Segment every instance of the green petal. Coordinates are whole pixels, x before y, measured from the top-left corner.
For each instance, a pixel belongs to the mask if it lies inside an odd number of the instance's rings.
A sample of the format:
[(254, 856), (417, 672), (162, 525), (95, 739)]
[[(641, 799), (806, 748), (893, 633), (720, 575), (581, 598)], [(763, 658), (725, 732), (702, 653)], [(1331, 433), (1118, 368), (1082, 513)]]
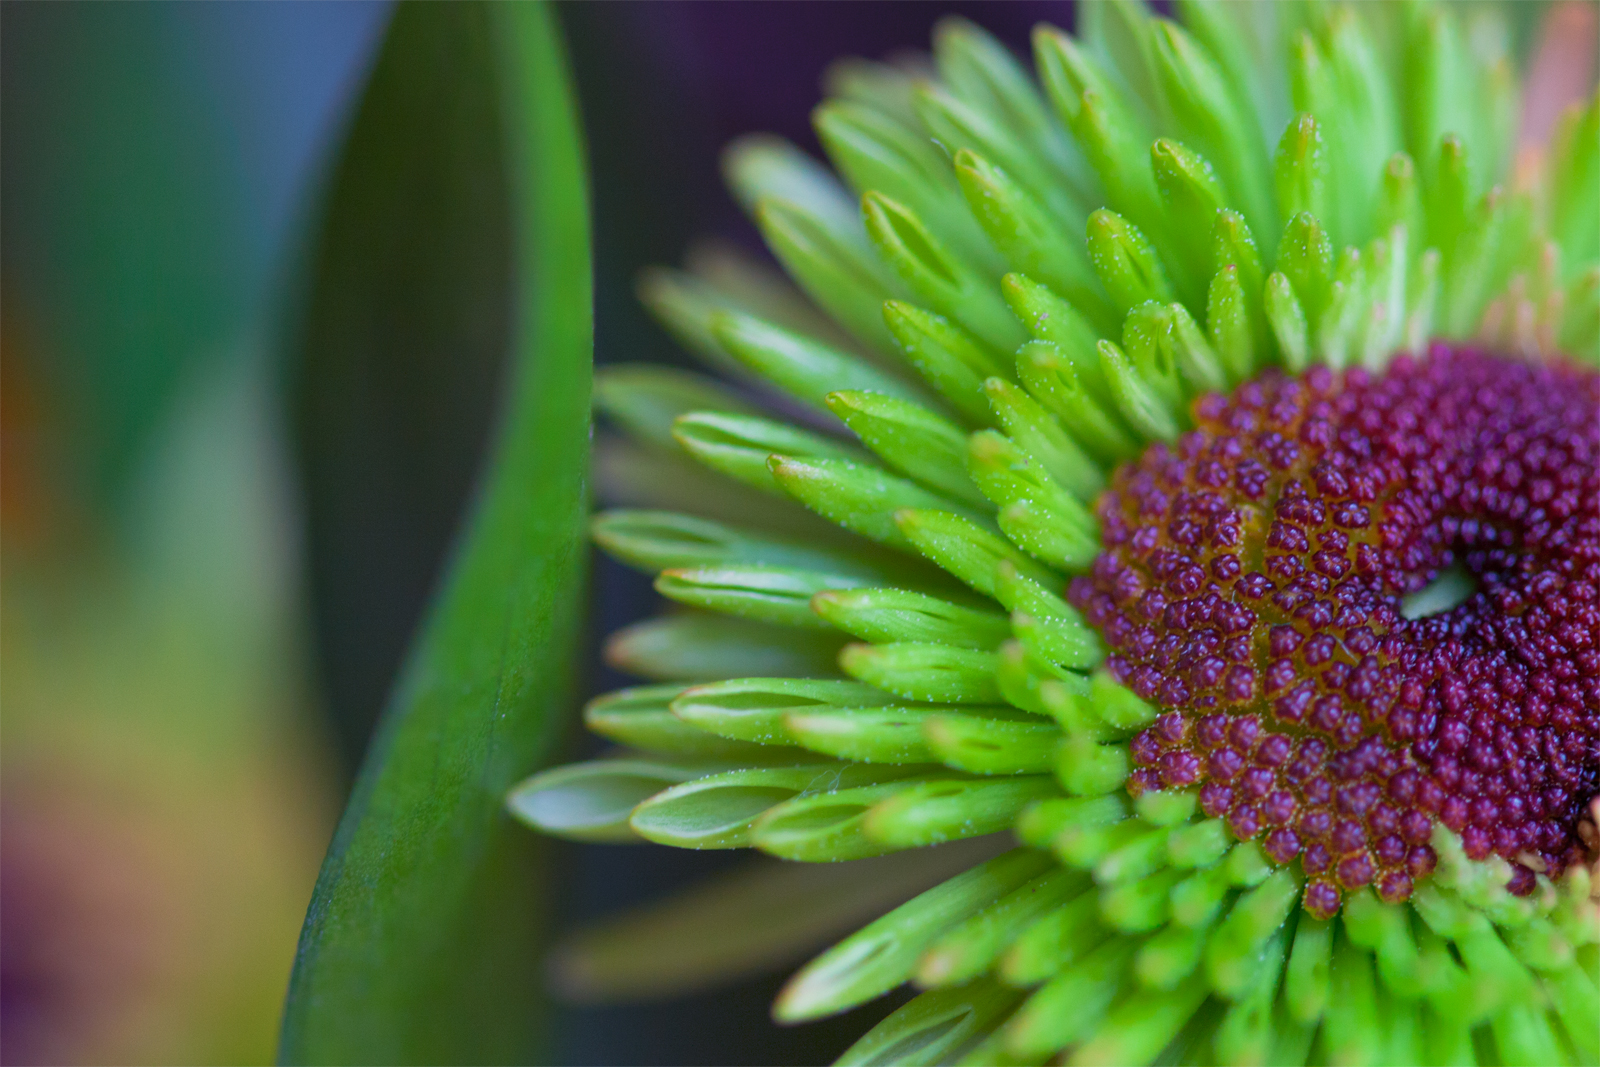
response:
[(1016, 831), (1020, 840), (1034, 848), (1050, 848), (1057, 837), (1069, 828), (1075, 828), (1075, 832), (1117, 824), (1125, 820), (1129, 810), (1125, 797), (1110, 794), (1093, 798), (1058, 798), (1040, 801), (1027, 808), (1017, 822)]
[(811, 600), (812, 611), (833, 625), (865, 641), (877, 643), (912, 642), (945, 644), (980, 650), (992, 650), (1010, 635), (1009, 620), (1000, 613), (973, 608), (924, 594), (901, 589), (865, 588), (821, 593)]
[(1228, 193), (1228, 198), (1258, 230), (1275, 218), (1266, 149), (1256, 125), (1239, 112), (1213, 60), (1184, 30), (1165, 20), (1156, 20), (1152, 37), (1156, 69), (1167, 103), (1180, 130), (1180, 138), (1214, 163)]
[(669, 570), (661, 574), (654, 584), (655, 590), (669, 599), (689, 606), (768, 623), (814, 629), (827, 629), (828, 623), (811, 610), (811, 598), (824, 590), (853, 588), (867, 583), (860, 579), (800, 569), (754, 565), (719, 566)]
[(673, 786), (708, 773), (714, 773), (719, 764), (707, 762), (634, 759), (610, 759), (560, 766), (533, 776), (514, 788), (506, 801), (514, 816), (543, 832), (578, 840), (604, 842), (626, 842), (639, 840), (627, 823), (634, 809), (642, 801)]
[(934, 28), (935, 59), (942, 79), (959, 97), (977, 107), (1049, 166), (1053, 181), (1081, 199), (1095, 184), (1083, 158), (1046, 106), (1033, 80), (1005, 45), (979, 27), (961, 18), (944, 18)]
[(1077, 42), (1055, 28), (1040, 26), (1034, 33), (1035, 60), (1052, 105), (1070, 130), (1099, 179), (1108, 204), (1114, 210), (1138, 221), (1141, 226), (1159, 224), (1162, 214), (1149, 164), (1148, 147), (1150, 140), (1147, 124), (1135, 113), (1135, 102), (1112, 84), (1098, 64)]
[(1208, 927), (1192, 927), (1173, 923), (1143, 943), (1135, 960), (1135, 973), (1142, 985), (1154, 990), (1170, 990), (1193, 975), (1198, 967), (1208, 933)]
[(1256, 350), (1254, 323), (1250, 311), (1252, 303), (1241, 285), (1239, 267), (1229, 264), (1217, 272), (1212, 281), (1208, 294), (1206, 315), (1210, 340), (1232, 383), (1240, 383), (1251, 375), (1260, 359)]
[(798, 458), (849, 461), (866, 459), (864, 453), (822, 435), (798, 429), (786, 423), (756, 417), (697, 412), (677, 418), (673, 428), (674, 437), (693, 457), (710, 468), (755, 488), (780, 495), (783, 491), (773, 477), (768, 461), (775, 454)]
[(680, 450), (675, 453), (642, 445), (608, 434), (596, 439), (592, 471), (596, 495), (607, 506), (685, 512), (701, 518), (797, 540), (804, 540), (829, 550), (853, 550), (852, 537), (786, 497), (731, 480)]
[(1084, 735), (1069, 735), (1059, 750), (1057, 758), (1057, 776), (1068, 791), (1080, 796), (1096, 796), (1121, 788), (1132, 765), (1126, 744), (1103, 744)]
[(883, 324), (881, 308), (885, 300), (905, 297), (905, 287), (875, 253), (860, 231), (859, 219), (843, 224), (784, 200), (766, 198), (757, 205), (756, 218), (765, 242), (789, 274), (813, 301), (858, 339), (877, 351), (893, 352), (893, 341)]
[(1329, 218), (1329, 166), (1322, 132), (1312, 114), (1303, 112), (1290, 124), (1279, 143), (1275, 163), (1275, 177), (1280, 222), (1286, 225), (1298, 214), (1306, 213), (1319, 218)]
[(1303, 372), (1311, 363), (1311, 342), (1305, 313), (1288, 279), (1284, 274), (1275, 272), (1267, 280), (1264, 298), (1264, 309), (1285, 366), (1293, 373)]
[(1144, 994), (1131, 995), (1114, 1008), (1101, 1024), (1091, 1039), (1075, 1050), (1068, 1062), (1075, 1067), (1134, 1065), (1149, 1064), (1179, 1032), (1199, 1007), (1208, 992), (1199, 977), (1192, 977), (1176, 988), (1159, 996)]
[(586, 1002), (608, 1002), (676, 995), (725, 983), (730, 977), (760, 974), (803, 958), (819, 946), (992, 855), (986, 842), (970, 842), (842, 864), (789, 864), (763, 857), (575, 933), (556, 947), (550, 960), (550, 978), (565, 998)]
[(696, 728), (673, 714), (668, 706), (686, 689), (681, 685), (660, 685), (617, 690), (594, 699), (585, 706), (583, 716), (585, 726), (593, 732), (623, 745), (676, 757), (736, 762), (743, 759), (761, 761), (772, 756), (759, 745), (726, 739)]
[(1262, 948), (1289, 915), (1300, 894), (1300, 882), (1287, 870), (1281, 870), (1239, 898), (1207, 944), (1206, 969), (1212, 986), (1223, 995), (1236, 998), (1245, 992), (1256, 972)]
[(1045, 520), (1047, 538), (1018, 537), (1002, 518), (1001, 526), (1021, 546), (1052, 565), (1071, 571), (1085, 569), (1099, 551), (1098, 526), (1083, 505), (1051, 478), (1049, 474), (1005, 436), (990, 430), (972, 434), (969, 447), (969, 469), (979, 488), (1002, 510), (1022, 501)]
[(986, 503), (965, 470), (966, 437), (961, 429), (933, 411), (914, 402), (881, 393), (848, 390), (830, 393), (826, 399), (827, 406), (877, 455), (895, 469), (939, 493), (967, 505), (984, 507)]
[(911, 208), (876, 192), (868, 192), (863, 199), (863, 214), (867, 230), (879, 252), (920, 299), (938, 313), (955, 322), (996, 351), (1011, 351), (1026, 338), (994, 289), (991, 279), (945, 247)]
[(672, 434), (673, 422), (679, 415), (698, 410), (719, 411), (750, 415), (755, 414), (754, 408), (716, 381), (688, 371), (648, 364), (621, 364), (597, 368), (594, 383), (594, 401), (596, 408), (621, 426), (633, 437), (659, 447), (676, 447)]
[(998, 566), (1003, 561), (1010, 562), (1017, 571), (1042, 584), (1050, 584), (1053, 580), (1051, 573), (1019, 552), (1013, 544), (970, 519), (947, 511), (920, 509), (907, 509), (895, 515), (895, 520), (904, 537), (930, 560), (983, 595), (993, 597)]
[(988, 404), (981, 390), (983, 381), (989, 376), (1007, 371), (1005, 360), (942, 316), (907, 303), (891, 300), (882, 304), (882, 318), (907, 361), (956, 411), (972, 423), (986, 426), (992, 419)]
[(1549, 169), (1550, 177), (1550, 232), (1561, 245), (1562, 277), (1568, 280), (1600, 259), (1600, 178), (1600, 92), (1593, 92), (1586, 105), (1574, 105), (1563, 115), (1551, 140)]
[[(1095, 347), (1099, 333), (1077, 308), (1050, 288), (1021, 273), (1011, 273), (1001, 279), (1001, 291), (1013, 313), (1035, 339), (1050, 343), (1069, 361), (1088, 390), (1099, 400), (1109, 400), (1111, 394), (1099, 370)], [(1112, 326), (1119, 320), (1112, 315)]]
[(964, 148), (954, 158), (956, 176), (970, 209), (1012, 270), (1034, 276), (1067, 296), (1096, 322), (1108, 328), (1115, 317), (1082, 246), (1067, 236), (1083, 230), (1083, 221), (1060, 222), (1004, 170)]
[(1330, 239), (1320, 220), (1306, 212), (1289, 219), (1280, 246), (1275, 269), (1288, 279), (1308, 322), (1314, 325), (1318, 323), (1327, 304), (1334, 271), (1334, 250)]
[(1121, 415), (1144, 437), (1151, 440), (1175, 440), (1180, 430), (1179, 415), (1172, 402), (1150, 383), (1124, 352), (1109, 340), (1100, 340), (1098, 347), (1102, 369), (1109, 381)]
[(827, 394), (842, 388), (868, 390), (912, 400), (921, 396), (920, 392), (858, 358), (822, 342), (749, 315), (724, 310), (713, 315), (708, 325), (723, 348), (754, 374), (819, 411), (827, 411)]
[(797, 797), (832, 793), (891, 781), (915, 774), (915, 768), (817, 761), (801, 766), (736, 770), (694, 779), (655, 795), (634, 809), (629, 824), (638, 835), (655, 842), (683, 848), (718, 849), (749, 847), (753, 842), (752, 829), (765, 812)]
[(950, 927), (997, 901), (1051, 866), (1047, 854), (1020, 848), (978, 866), (921, 895), (858, 931), (811, 962), (787, 983), (774, 1005), (774, 1016), (781, 1022), (797, 1022), (833, 1014), (869, 1000), (909, 979), (923, 951)]
[(1093, 500), (1106, 485), (1105, 471), (1066, 433), (1057, 420), (1022, 389), (1002, 378), (990, 378), (985, 383), (984, 388), (1001, 426), (1018, 447), (1039, 463), (1047, 474), (1085, 503)]
[(917, 778), (895, 783), (831, 790), (825, 793), (797, 797), (769, 809), (751, 828), (750, 843), (760, 850), (783, 859), (801, 862), (837, 862), (879, 855), (912, 846), (899, 842), (886, 840), (867, 832), (868, 818), (877, 805), (927, 784), (925, 779)]
[(1016, 1055), (1028, 1056), (1048, 1055), (1086, 1037), (1094, 1031), (1114, 998), (1131, 964), (1136, 942), (1132, 938), (1112, 937), (1103, 942), (1032, 995), (1004, 1027), (1004, 1041)]
[(1014, 1006), (1018, 995), (992, 982), (979, 982), (972, 985), (923, 993), (902, 1006), (857, 1041), (836, 1062), (836, 1067), (887, 1067), (891, 1065), (931, 1065), (955, 1062), (962, 1052), (982, 1039), (996, 1021)]
[(785, 733), (806, 749), (841, 758), (864, 762), (902, 764), (940, 762), (925, 740), (924, 725), (935, 717), (1011, 718), (1021, 714), (1004, 707), (991, 708), (929, 704), (925, 705), (891, 705), (879, 707), (805, 710), (786, 713), (783, 718)]
[(898, 642), (880, 645), (854, 644), (846, 646), (839, 655), (839, 664), (850, 676), (909, 700), (941, 702), (987, 704), (1000, 703), (1001, 696), (994, 682), (994, 655), (988, 652), (927, 643)]
[(1222, 820), (1211, 819), (1180, 828), (1168, 837), (1168, 859), (1176, 866), (1188, 869), (1205, 868), (1221, 859), (1231, 846), (1231, 839)]
[(1015, 890), (990, 907), (959, 924), (939, 938), (921, 957), (915, 975), (916, 983), (925, 988), (956, 985), (983, 975), (1024, 930), (1077, 895), (1086, 887), (1087, 880), (1079, 873), (1056, 869), (1040, 876)]
[(929, 748), (939, 761), (957, 769), (977, 774), (1011, 774), (1048, 771), (1053, 766), (1052, 752), (1059, 739), (1059, 730), (1053, 724), (1036, 720), (1012, 721), (958, 715), (944, 716), (933, 716), (925, 723), (924, 732)]
[(857, 201), (843, 186), (828, 168), (783, 138), (765, 134), (756, 134), (738, 138), (723, 151), (722, 164), (728, 186), (747, 212), (755, 216), (764, 200), (779, 200), (803, 209), (838, 234), (854, 233), (859, 247), (866, 248), (865, 233), (860, 229)]
[(1152, 169), (1166, 210), (1168, 223), (1165, 232), (1170, 235), (1172, 254), (1165, 261), (1172, 271), (1175, 287), (1185, 301), (1197, 306), (1206, 280), (1211, 272), (1211, 226), (1218, 212), (1229, 206), (1210, 161), (1177, 141), (1161, 137), (1150, 146)]
[(1170, 891), (1181, 876), (1180, 872), (1171, 869), (1159, 871), (1145, 879), (1121, 883), (1103, 888), (1100, 894), (1100, 909), (1102, 917), (1112, 928), (1127, 934), (1143, 934), (1156, 930), (1165, 925), (1170, 915)]
[(1326, 1011), (1331, 988), (1327, 978), (1333, 951), (1333, 921), (1301, 915), (1294, 929), (1294, 945), (1283, 983), (1283, 1000), (1294, 1020), (1308, 1025), (1318, 1021)]
[(906, 128), (885, 112), (843, 101), (828, 101), (813, 112), (813, 125), (831, 160), (859, 195), (875, 192), (896, 201), (925, 222), (940, 244), (947, 245), (954, 255), (977, 266), (994, 267), (997, 259), (959, 194), (946, 158), (921, 129)]
[(1087, 891), (1070, 902), (1052, 911), (1029, 926), (1005, 952), (999, 963), (999, 974), (1009, 984), (1022, 987), (1037, 985), (1050, 979), (1074, 963), (1085, 958), (1112, 935), (1099, 919), (1097, 895)]
[(670, 706), (671, 713), (696, 728), (722, 737), (765, 745), (787, 745), (795, 743), (785, 730), (784, 719), (789, 712), (817, 709), (874, 707), (890, 704), (893, 697), (873, 687), (850, 681), (812, 680), (788, 677), (744, 678), (688, 688)]
[(870, 582), (913, 581), (914, 573), (900, 559), (871, 558), (864, 552), (859, 555), (745, 530), (706, 519), (671, 512), (619, 509), (602, 513), (591, 523), (591, 537), (611, 556), (650, 573), (671, 569), (747, 565), (786, 567), (844, 575)]
[(739, 677), (755, 672), (765, 674), (806, 678), (826, 678), (837, 674), (835, 663), (842, 641), (830, 633), (806, 631), (720, 616), (688, 613), (636, 623), (612, 634), (603, 647), (606, 661), (614, 667), (645, 678), (664, 680), (707, 680)]
[(1372, 973), (1371, 957), (1341, 935), (1337, 938), (1330, 970), (1330, 995), (1321, 1038), (1331, 1058), (1344, 1063), (1377, 1064), (1382, 1045), (1376, 991)]
[(1099, 637), (1077, 612), (1045, 585), (1025, 575), (1009, 561), (1001, 561), (996, 570), (995, 597), (1012, 612), (1023, 612), (1044, 628), (1044, 648), (1053, 662), (1080, 669), (1096, 666), (1104, 658), (1104, 650)]
[(1106, 384), (1107, 401), (1103, 403), (1091, 395), (1084, 383), (1088, 375), (1099, 381), (1104, 379), (1098, 348), (1094, 349), (1093, 372), (1082, 371), (1053, 344), (1034, 340), (1021, 347), (1017, 359), (1018, 373), (1031, 396), (1056, 415), (1066, 430), (1090, 452), (1103, 460), (1119, 460), (1133, 456), (1142, 440), (1127, 427), (1116, 407), (1110, 385)]
[(773, 477), (786, 492), (816, 513), (867, 538), (895, 547), (911, 547), (895, 518), (902, 509), (957, 509), (957, 505), (907, 480), (895, 477), (872, 465), (840, 459), (805, 459), (773, 454), (768, 464)]
[(1087, 241), (1090, 258), (1115, 307), (1122, 312), (1147, 301), (1171, 302), (1175, 295), (1165, 269), (1151, 242), (1139, 228), (1115, 213), (1101, 208), (1090, 215), (1087, 227)]

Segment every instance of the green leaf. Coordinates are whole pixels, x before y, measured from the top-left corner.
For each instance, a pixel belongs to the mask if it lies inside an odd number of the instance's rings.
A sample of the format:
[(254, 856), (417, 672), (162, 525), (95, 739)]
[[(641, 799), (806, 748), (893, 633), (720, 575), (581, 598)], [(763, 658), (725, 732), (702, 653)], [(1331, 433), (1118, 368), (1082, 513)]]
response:
[(487, 77), (500, 120), (482, 127), (499, 145), (509, 195), (512, 336), (505, 406), (486, 476), (436, 603), (412, 651), (323, 864), (303, 930), (287, 1001), (280, 1057), (290, 1063), (507, 1061), (537, 1056), (542, 1021), (537, 947), (543, 911), (529, 887), (537, 884), (535, 844), (504, 809), (506, 789), (551, 754), (572, 703), (586, 556), (584, 541), (592, 334), (587, 201), (578, 122), (552, 11), (545, 6), (404, 6), (397, 12), (329, 200), (360, 214), (327, 220), (314, 278), (324, 306), (307, 346), (356, 335), (398, 303), (424, 293), (447, 322), (460, 301), (480, 299), (441, 255), (379, 261), (367, 253), (375, 236), (416, 226), (415, 211), (460, 207), (459, 201), (362, 195), (359, 184), (430, 163), (438, 141), (463, 120), (443, 86)]

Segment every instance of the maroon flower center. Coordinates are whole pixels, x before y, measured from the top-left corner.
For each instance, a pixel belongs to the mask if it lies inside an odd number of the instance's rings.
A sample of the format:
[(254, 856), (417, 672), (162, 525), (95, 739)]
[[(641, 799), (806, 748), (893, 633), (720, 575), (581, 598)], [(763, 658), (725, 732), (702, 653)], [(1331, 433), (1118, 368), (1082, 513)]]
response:
[[(1121, 468), (1098, 505), (1107, 549), (1068, 593), (1113, 648), (1108, 669), (1140, 695), (1170, 709), (1134, 740), (1130, 791), (1199, 786), (1203, 809), (1284, 865), (1298, 858), (1308, 878), (1304, 905), (1319, 917), (1334, 914), (1344, 892), (1373, 883), (1383, 900), (1402, 901), (1436, 861), (1428, 842), (1436, 819), (1456, 831), (1473, 859), (1496, 853), (1514, 862), (1513, 890), (1530, 891), (1538, 868), (1555, 873), (1583, 856), (1577, 822), (1600, 783), (1600, 375), (1563, 365), (1537, 366), (1436, 345), (1424, 360), (1399, 359), (1382, 375), (1316, 369), (1297, 379), (1273, 371), (1225, 396), (1208, 395), (1195, 403), (1197, 429)], [(1454, 564), (1477, 585), (1467, 600), (1430, 616), (1406, 618), (1401, 602)]]

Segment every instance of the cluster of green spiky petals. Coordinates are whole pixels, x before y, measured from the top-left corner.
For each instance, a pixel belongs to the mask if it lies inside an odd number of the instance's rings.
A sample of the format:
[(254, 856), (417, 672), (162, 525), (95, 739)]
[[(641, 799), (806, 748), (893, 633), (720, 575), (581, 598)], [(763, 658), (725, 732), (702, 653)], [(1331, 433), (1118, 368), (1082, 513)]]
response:
[(641, 295), (682, 343), (734, 385), (660, 367), (609, 367), (597, 375), (596, 404), (620, 433), (596, 449), (601, 493), (625, 506), (595, 520), (596, 542), (646, 572), (679, 610), (614, 634), (606, 651), (614, 666), (660, 683), (603, 697), (587, 709), (588, 726), (624, 747), (613, 756), (536, 775), (511, 797), (512, 810), (537, 827), (580, 839), (758, 850), (799, 861), (852, 860), (1013, 829), (1024, 844), (916, 898), (818, 958), (785, 991), (778, 1014), (795, 1021), (849, 1008), (909, 980), (927, 990), (846, 1053), (846, 1062), (1041, 1062), (1066, 1050), (1074, 1062), (1365, 1062), (1594, 1062), (1596, 917), (1581, 870), (1521, 901), (1506, 894), (1503, 862), (1472, 863), (1441, 829), (1439, 872), (1404, 906), (1357, 894), (1334, 920), (1315, 921), (1297, 908), (1302, 879), (1197, 810), (1192, 793), (1128, 796), (1129, 742), (1157, 712), (1101, 671), (1102, 641), (1060, 593), (1101, 549), (1092, 504), (1117, 466), (1192, 427), (1191, 402), (1275, 367), (1383, 367), (1395, 352), (1478, 331), (1503, 347), (1600, 361), (1597, 101), (1566, 118), (1538, 188), (1509, 194), (1501, 184), (1517, 90), (1508, 65), (1482, 63), (1448, 10), (1180, 4), (1183, 26), (1120, 2), (1084, 6), (1082, 39), (1041, 27), (1034, 39), (1039, 85), (981, 30), (952, 21), (936, 34), (933, 78), (871, 63), (841, 65), (815, 123), (835, 173), (776, 138), (746, 139), (727, 153), (728, 179), (795, 287), (726, 252), (701, 253), (692, 271), (651, 273)]

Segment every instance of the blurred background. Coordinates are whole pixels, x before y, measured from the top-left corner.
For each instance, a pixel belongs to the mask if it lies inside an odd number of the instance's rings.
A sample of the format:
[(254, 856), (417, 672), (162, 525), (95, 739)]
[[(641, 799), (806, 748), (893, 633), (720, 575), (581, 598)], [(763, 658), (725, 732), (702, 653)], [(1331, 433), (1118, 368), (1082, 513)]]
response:
[[(393, 9), (386, 3), (89, 4), (16, 1), (0, 6), (0, 492), (0, 1059), (7, 1063), (268, 1063), (298, 928), (334, 821), (470, 490), (495, 401), (499, 357), (493, 346), (411, 346), (397, 364), (342, 383), (295, 361), (292, 334), (321, 197)], [(693, 237), (715, 236), (760, 247), (719, 182), (718, 150), (740, 132), (775, 129), (816, 150), (807, 119), (830, 59), (924, 46), (937, 16), (972, 4), (611, 3), (563, 6), (595, 172), (600, 360), (684, 359), (635, 306), (632, 279), (645, 264), (678, 261)], [(764, 1023), (775, 979), (645, 1007), (568, 1009), (558, 1015), (551, 1062), (811, 1062), (835, 1056), (861, 1024), (853, 1019), (796, 1043)], [(550, 856), (562, 928), (647, 898), (719, 865), (664, 850), (560, 846)], [(597, 635), (646, 613), (654, 595), (645, 579), (600, 562), (592, 629)], [(985, 22), (1019, 48), (1034, 20), (1067, 18), (1060, 4), (987, 7)], [(591, 692), (618, 685), (592, 658), (583, 668)]]
[[(477, 345), (403, 336), (407, 323), (376, 324), (398, 340), (396, 361), (343, 377), (296, 358), (293, 334), (320, 197), (393, 9), (387, 3), (86, 4), (8, 0), (0, 15), (0, 747), (0, 1059), (7, 1063), (268, 1063), (298, 928), (330, 831), (469, 493), (495, 406), (502, 308), (485, 305)], [(759, 253), (758, 238), (720, 186), (718, 151), (741, 132), (774, 130), (817, 152), (807, 118), (830, 60), (924, 47), (940, 15), (966, 13), (1023, 53), (1034, 22), (1072, 23), (1068, 3), (573, 3), (561, 5), (588, 133), (595, 199), (597, 359), (685, 361), (635, 303), (632, 282), (646, 264), (678, 262), (693, 239), (718, 238)], [(558, 1008), (550, 1063), (800, 1063), (828, 1061), (890, 1004), (793, 1032), (765, 1022), (779, 975), (647, 1005)], [(560, 843), (546, 852), (559, 929), (569, 929), (722, 869), (728, 856)], [(650, 611), (654, 596), (647, 579), (597, 559), (586, 691), (624, 685), (593, 654), (599, 636)], [(594, 750), (574, 731), (571, 755)]]

